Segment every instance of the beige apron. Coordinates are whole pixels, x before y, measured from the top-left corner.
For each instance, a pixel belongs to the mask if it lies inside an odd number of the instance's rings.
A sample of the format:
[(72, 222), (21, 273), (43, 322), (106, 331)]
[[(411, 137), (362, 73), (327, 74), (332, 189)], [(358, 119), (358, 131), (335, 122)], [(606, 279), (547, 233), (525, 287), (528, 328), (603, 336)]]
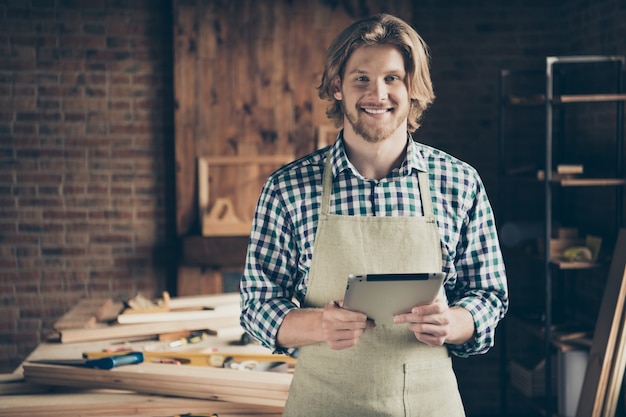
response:
[[(332, 350), (324, 343), (301, 347), (298, 361), (283, 416), (381, 416), (460, 417), (465, 416), (449, 354), (445, 347), (430, 347), (417, 341), (413, 333), (405, 325), (380, 326), (368, 329), (355, 347), (342, 350)], [(322, 307), (329, 301), (343, 298), (348, 275), (359, 273), (396, 273), (441, 271), (441, 251), (439, 235), (433, 212), (427, 173), (419, 172), (419, 186), (425, 217), (401, 217), (342, 216), (329, 214), (332, 185), (332, 171), (328, 154), (323, 179), (322, 204), (305, 302), (305, 307)]]

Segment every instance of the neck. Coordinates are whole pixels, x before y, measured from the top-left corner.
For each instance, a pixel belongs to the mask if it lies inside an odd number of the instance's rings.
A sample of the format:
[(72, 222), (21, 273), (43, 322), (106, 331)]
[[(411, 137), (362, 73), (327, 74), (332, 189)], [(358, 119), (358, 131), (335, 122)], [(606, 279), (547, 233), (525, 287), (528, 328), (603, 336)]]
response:
[(389, 137), (381, 141), (373, 143), (367, 141), (353, 131), (348, 124), (344, 124), (344, 131), (343, 136), (347, 157), (363, 177), (373, 179), (382, 179), (393, 169), (399, 167), (405, 158), (408, 139), (406, 126), (404, 124), (399, 128)]

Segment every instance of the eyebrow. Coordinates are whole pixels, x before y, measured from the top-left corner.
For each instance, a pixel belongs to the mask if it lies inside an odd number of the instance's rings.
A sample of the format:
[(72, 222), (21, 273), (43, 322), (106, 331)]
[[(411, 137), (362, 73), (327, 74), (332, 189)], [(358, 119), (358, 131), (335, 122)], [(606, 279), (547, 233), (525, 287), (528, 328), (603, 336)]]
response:
[[(402, 68), (403, 69), (393, 69), (382, 72), (386, 75), (406, 75), (406, 71)], [(363, 74), (369, 74), (369, 72), (364, 70), (358, 68), (346, 73), (346, 75)]]

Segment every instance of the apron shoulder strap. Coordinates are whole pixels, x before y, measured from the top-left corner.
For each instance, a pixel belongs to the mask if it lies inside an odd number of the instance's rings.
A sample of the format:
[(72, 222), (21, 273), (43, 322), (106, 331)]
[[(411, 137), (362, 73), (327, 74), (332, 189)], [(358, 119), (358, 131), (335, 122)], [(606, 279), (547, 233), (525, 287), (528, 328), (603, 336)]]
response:
[(418, 174), (418, 180), (420, 191), (420, 197), (422, 205), (424, 216), (429, 216), (434, 215), (432, 200), (430, 190), (430, 186), (428, 178), (428, 172), (424, 172), (420, 171)]
[(324, 167), (322, 188), (321, 215), (328, 215), (330, 208), (330, 199), (332, 188), (332, 176), (331, 153), (330, 149), (326, 155), (326, 161)]
[[(332, 175), (331, 154), (330, 150), (326, 155), (326, 159), (323, 174), (321, 212), (322, 215), (328, 215), (330, 211), (330, 198), (332, 190)], [(430, 216), (434, 215), (428, 176), (428, 172), (418, 172), (418, 181), (420, 189), (420, 197), (423, 209), (424, 216)]]

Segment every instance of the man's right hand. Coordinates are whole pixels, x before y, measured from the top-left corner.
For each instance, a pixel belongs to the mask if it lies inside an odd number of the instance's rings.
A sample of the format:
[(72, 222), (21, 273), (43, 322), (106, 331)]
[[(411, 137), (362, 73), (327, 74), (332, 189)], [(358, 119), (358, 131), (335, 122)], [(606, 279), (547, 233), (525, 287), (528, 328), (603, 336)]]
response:
[(323, 310), (322, 319), (322, 327), (324, 339), (330, 348), (334, 350), (340, 350), (352, 347), (356, 345), (366, 329), (374, 327), (374, 322), (367, 319), (366, 315), (362, 313), (349, 310), (342, 308), (343, 304), (343, 300), (333, 301), (326, 304)]

